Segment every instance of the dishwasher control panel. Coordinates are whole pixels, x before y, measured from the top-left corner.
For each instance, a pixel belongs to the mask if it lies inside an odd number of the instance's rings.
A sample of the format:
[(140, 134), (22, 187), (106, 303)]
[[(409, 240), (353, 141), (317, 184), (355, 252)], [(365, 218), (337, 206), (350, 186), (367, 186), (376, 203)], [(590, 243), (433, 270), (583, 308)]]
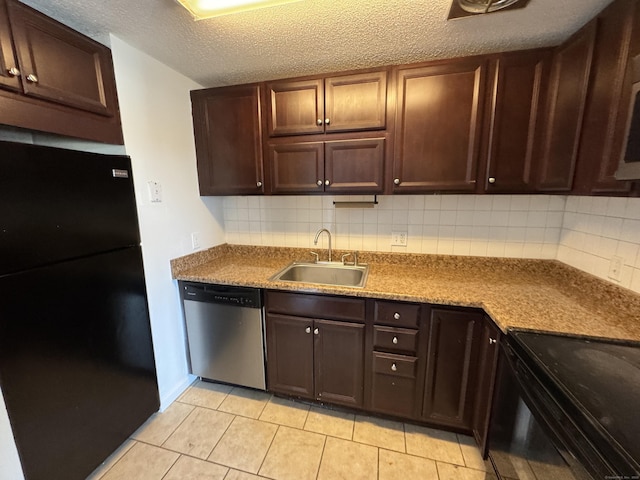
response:
[(261, 291), (259, 289), (251, 288), (188, 282), (181, 282), (181, 291), (183, 300), (222, 304), (248, 308), (262, 308), (262, 303)]

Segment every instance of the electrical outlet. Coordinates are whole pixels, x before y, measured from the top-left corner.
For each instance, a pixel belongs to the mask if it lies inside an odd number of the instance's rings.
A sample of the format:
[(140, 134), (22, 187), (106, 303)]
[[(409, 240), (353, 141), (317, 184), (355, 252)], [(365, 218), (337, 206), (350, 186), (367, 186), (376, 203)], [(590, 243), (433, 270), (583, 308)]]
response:
[(197, 232), (193, 232), (192, 234), (191, 232), (191, 237), (192, 249), (195, 250), (196, 250), (200, 248), (200, 242), (199, 233)]
[(148, 185), (149, 200), (153, 203), (162, 203), (162, 187), (160, 183), (156, 181), (150, 181), (146, 184)]
[(407, 232), (392, 232), (391, 245), (392, 246), (407, 246)]
[(624, 259), (619, 256), (612, 256), (609, 267), (608, 277), (616, 281), (620, 282), (621, 278), (622, 270), (624, 263)]

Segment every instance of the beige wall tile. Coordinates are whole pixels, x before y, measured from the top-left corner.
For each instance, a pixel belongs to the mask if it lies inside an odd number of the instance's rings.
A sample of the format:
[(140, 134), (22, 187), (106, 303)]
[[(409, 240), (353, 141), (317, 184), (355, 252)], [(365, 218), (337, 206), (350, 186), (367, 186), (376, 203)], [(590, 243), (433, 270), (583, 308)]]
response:
[(425, 480), (438, 480), (438, 475), (435, 461), (428, 459), (386, 450), (381, 448), (379, 451), (379, 475), (378, 480), (395, 480), (399, 479), (408, 480), (416, 479)]
[(234, 416), (226, 413), (197, 407), (194, 410), (167, 440), (162, 446), (168, 449), (176, 451), (203, 459), (207, 458), (232, 421)]
[(227, 385), (209, 382), (197, 381), (188, 388), (178, 399), (179, 402), (185, 403), (206, 408), (217, 409), (222, 402), (233, 387)]
[(405, 424), (405, 430), (407, 446), (407, 453), (463, 466), (465, 465), (460, 446), (458, 442), (456, 434), (450, 432), (417, 426), (409, 424)]
[(167, 439), (193, 410), (194, 406), (173, 402), (164, 412), (156, 413), (132, 435), (134, 439), (160, 446), (164, 443)]
[(355, 415), (340, 411), (314, 406), (309, 411), (304, 428), (306, 430), (349, 440), (353, 439), (353, 434)]
[(460, 466), (441, 462), (436, 462), (439, 476), (439, 480), (485, 480), (486, 476), (486, 472), (478, 470), (475, 470)]
[(336, 438), (328, 437), (326, 441), (318, 476), (318, 480), (367, 480), (376, 479), (378, 474), (378, 449), (374, 447)]
[(154, 446), (136, 442), (125, 454), (102, 478), (102, 480), (161, 480), (179, 457), (178, 453), (171, 452)]
[(466, 467), (479, 470), (486, 470), (486, 465), (474, 440), (472, 436), (458, 434), (457, 436)]
[(102, 478), (110, 468), (122, 458), (126, 452), (134, 446), (136, 442), (132, 440), (127, 440), (96, 469), (86, 480), (98, 480)]
[(229, 469), (220, 465), (217, 465), (203, 460), (199, 460), (191, 457), (181, 456), (169, 471), (167, 475), (161, 480), (224, 480)]
[(405, 453), (405, 440), (403, 424), (399, 422), (357, 415), (355, 420), (353, 440), (359, 442)]
[(267, 404), (259, 418), (263, 421), (296, 428), (302, 429), (305, 423), (309, 409), (309, 406), (289, 400), (280, 398), (274, 396)]
[(269, 448), (278, 428), (276, 425), (238, 416), (234, 420), (209, 457), (209, 460), (218, 463), (249, 472), (257, 473)]
[(326, 436), (280, 426), (258, 475), (260, 475), (281, 480), (315, 480), (323, 450)]
[(218, 410), (256, 419), (260, 416), (265, 406), (272, 396), (267, 393), (255, 390), (235, 387), (227, 396), (218, 408)]

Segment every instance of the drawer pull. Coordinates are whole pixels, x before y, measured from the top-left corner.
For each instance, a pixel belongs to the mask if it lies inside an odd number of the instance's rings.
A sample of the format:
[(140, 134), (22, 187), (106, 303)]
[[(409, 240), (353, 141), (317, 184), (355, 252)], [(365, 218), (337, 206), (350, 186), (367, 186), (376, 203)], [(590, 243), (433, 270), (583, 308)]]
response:
[(393, 317), (395, 320), (399, 320), (401, 316), (400, 317), (400, 313), (396, 312), (397, 313), (394, 313)]
[(398, 339), (395, 335), (392, 340), (393, 345), (394, 344), (398, 344)]
[(396, 363), (393, 363), (391, 366), (391, 370), (395, 372), (396, 370), (397, 372), (397, 367)]

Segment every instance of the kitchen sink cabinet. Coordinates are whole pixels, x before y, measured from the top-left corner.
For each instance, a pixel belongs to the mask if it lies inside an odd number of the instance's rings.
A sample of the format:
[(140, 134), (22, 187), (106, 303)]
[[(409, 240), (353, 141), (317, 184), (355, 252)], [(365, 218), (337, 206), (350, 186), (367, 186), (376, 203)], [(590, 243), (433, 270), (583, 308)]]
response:
[(500, 54), (490, 65), (490, 69), (487, 99), (487, 135), (486, 159), (482, 163), (487, 166), (479, 180), (479, 187), (488, 193), (525, 193), (534, 191), (536, 168), (534, 148), (540, 134), (541, 112), (546, 93), (551, 55), (550, 49)]
[(110, 143), (123, 144), (114, 74), (110, 50), (106, 47), (15, 0), (0, 0), (0, 123), (20, 127)]
[[(353, 407), (362, 407), (364, 394), (364, 347), (365, 341), (364, 300), (358, 299), (277, 292), (268, 291), (265, 296), (266, 316), (267, 362), (268, 387), (271, 391)], [(288, 310), (296, 316), (279, 313)], [(355, 321), (344, 321), (351, 318)]]
[(485, 317), (483, 323), (479, 341), (480, 348), (479, 357), (477, 364), (477, 386), (475, 394), (475, 402), (472, 421), (472, 429), (474, 437), (483, 457), (485, 456), (487, 448), (487, 441), (489, 424), (496, 374), (498, 354), (502, 333), (489, 317)]
[(260, 194), (264, 192), (260, 98), (260, 85), (253, 84), (238, 86), (199, 90), (191, 92), (199, 187), (201, 195), (235, 195)]
[(397, 85), (397, 103), (393, 174), (393, 193), (416, 193), (436, 191), (455, 192), (471, 192), (475, 191), (482, 127), (483, 102), (487, 72), (487, 60), (484, 56), (465, 59), (434, 63), (423, 66), (404, 66), (396, 69)]
[(268, 132), (269, 136), (281, 136), (384, 129), (386, 125), (387, 70), (369, 72), (323, 78), (296, 80), (281, 80), (267, 83)]
[(570, 192), (573, 186), (574, 176), (582, 128), (596, 35), (596, 21), (579, 31), (564, 44), (555, 49), (551, 67), (550, 80), (544, 117), (545, 121), (541, 145), (539, 176), (537, 182), (537, 190), (545, 192)]
[(268, 167), (271, 177), (271, 192), (276, 194), (285, 193), (382, 193), (384, 186), (385, 138), (367, 138), (365, 139), (348, 139), (336, 141), (316, 142), (270, 142), (268, 149)]
[(471, 430), (477, 375), (476, 368), (480, 351), (480, 338), (483, 316), (480, 312), (439, 308), (432, 308), (429, 323), (426, 376), (422, 412), (422, 419), (438, 425), (467, 430)]

